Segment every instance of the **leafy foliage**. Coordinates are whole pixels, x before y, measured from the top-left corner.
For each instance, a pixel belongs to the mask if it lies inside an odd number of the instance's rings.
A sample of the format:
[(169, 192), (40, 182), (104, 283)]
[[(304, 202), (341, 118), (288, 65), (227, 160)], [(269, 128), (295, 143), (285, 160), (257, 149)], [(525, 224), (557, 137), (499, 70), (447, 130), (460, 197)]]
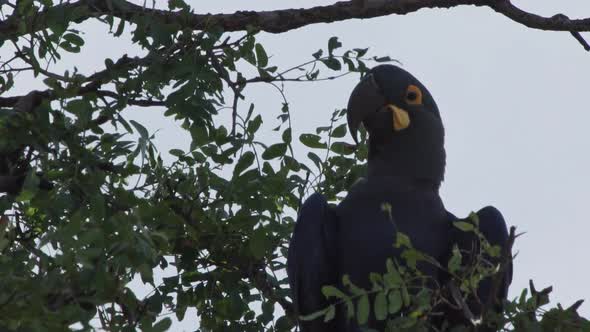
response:
[[(142, 48), (144, 55), (105, 59), (104, 66), (92, 74), (79, 72), (74, 66), (60, 73), (55, 70), (66, 53), (80, 53), (85, 46), (84, 33), (72, 27), (85, 10), (56, 12), (53, 0), (0, 1), (2, 15), (17, 16), (22, 38), (0, 38), (3, 49), (14, 53), (0, 62), (0, 94), (16, 94), (20, 72), (31, 72), (47, 88), (20, 96), (0, 97), (0, 190), (5, 193), (0, 199), (0, 329), (31, 331), (89, 330), (98, 327), (111, 331), (165, 331), (171, 327), (170, 313), (183, 320), (189, 308), (197, 309), (200, 331), (291, 331), (296, 323), (284, 273), (286, 245), (292, 230), (295, 212), (309, 193), (317, 190), (336, 203), (363, 174), (368, 148), (363, 144), (356, 148), (345, 142), (344, 110), (335, 110), (327, 125), (293, 139), (288, 100), (284, 99), (276, 121), (261, 117), (254, 104), (242, 109), (245, 88), (252, 84), (271, 84), (282, 94), (287, 81), (313, 82), (366, 71), (367, 62), (391, 61), (388, 57), (366, 57), (368, 49), (341, 50), (342, 44), (335, 36), (328, 41), (327, 49), (317, 51), (303, 64), (284, 69), (274, 66), (263, 45), (256, 41), (256, 30), (228, 35), (214, 26), (205, 31), (194, 31), (176, 22), (160, 22), (133, 12), (135, 25), (108, 15), (96, 17), (116, 37), (131, 33), (133, 42)], [(407, 313), (392, 322), (392, 327), (413, 326), (431, 309), (434, 295), (426, 291), (411, 295), (405, 283), (412, 269), (389, 260), (387, 275), (371, 275), (375, 288), (366, 292), (346, 283), (351, 296), (327, 284), (323, 294), (343, 301), (349, 315), (364, 323), (372, 314), (382, 320), (402, 312)], [(156, 135), (139, 122), (126, 119), (123, 112), (131, 107), (160, 108), (191, 136), (190, 149), (167, 151), (175, 160), (165, 164)], [(573, 310), (551, 309), (539, 321), (536, 315), (547, 294), (533, 290), (507, 306), (507, 316), (517, 328), (551, 328), (573, 321), (584, 323)], [(182, 0), (168, 1), (169, 10), (186, 14), (192, 9)], [(259, 140), (269, 125), (281, 136), (276, 142)], [(47, 12), (43, 29), (32, 29), (30, 24), (39, 12)], [(152, 290), (145, 296), (129, 285), (136, 277)], [(292, 145), (300, 143), (308, 149), (306, 158), (295, 156)], [(337, 313), (333, 305), (315, 316), (330, 320)], [(157, 273), (163, 268), (175, 271), (160, 281)], [(406, 258), (422, 259), (419, 253), (410, 251)], [(222, 121), (224, 112), (231, 112), (231, 121)], [(455, 261), (449, 270), (461, 269)]]
[[(497, 272), (505, 269), (510, 259), (501, 263), (497, 266), (490, 264), (489, 257), (500, 257), (499, 247), (490, 245), (479, 231), (477, 215), (473, 212), (468, 218), (454, 222), (456, 228), (466, 232), (473, 232), (479, 239), (480, 244), (478, 252), (460, 252), (456, 247), (447, 267), (443, 267), (434, 259), (414, 249), (410, 237), (398, 232), (395, 246), (403, 250), (400, 260), (388, 259), (386, 263), (386, 270), (385, 274), (370, 273), (371, 289), (363, 289), (351, 283), (348, 275), (342, 276), (342, 283), (346, 289), (342, 290), (330, 285), (322, 287), (323, 295), (328, 299), (332, 299), (332, 304), (322, 310), (302, 317), (303, 320), (323, 319), (327, 321), (333, 319), (338, 307), (342, 306), (349, 319), (354, 320), (362, 327), (371, 319), (378, 321), (386, 321), (386, 331), (445, 331), (449, 329), (453, 331), (490, 331), (483, 326), (491, 325), (502, 331), (586, 331), (590, 326), (590, 322), (578, 315), (577, 310), (584, 301), (580, 300), (565, 310), (561, 305), (547, 311), (541, 308), (548, 304), (551, 287), (538, 291), (530, 280), (530, 289), (524, 289), (517, 300), (503, 302), (504, 312), (500, 316), (485, 303), (481, 303), (476, 295), (479, 283), (485, 278), (497, 278)], [(448, 307), (459, 309), (467, 306), (481, 306), (482, 317), (471, 317), (473, 325), (468, 326), (448, 325), (439, 319)], [(452, 277), (447, 285), (440, 285), (427, 278), (418, 267), (422, 263), (434, 265)], [(462, 255), (472, 257), (468, 264), (462, 263)]]

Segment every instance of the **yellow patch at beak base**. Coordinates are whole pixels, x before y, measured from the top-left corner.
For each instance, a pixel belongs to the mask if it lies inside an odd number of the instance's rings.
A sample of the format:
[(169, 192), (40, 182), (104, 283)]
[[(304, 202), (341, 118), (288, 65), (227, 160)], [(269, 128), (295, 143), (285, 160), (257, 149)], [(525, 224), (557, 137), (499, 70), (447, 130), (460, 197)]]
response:
[(386, 106), (393, 114), (393, 129), (396, 131), (400, 131), (407, 128), (410, 124), (410, 120), (409, 115), (407, 111), (396, 106), (391, 104), (386, 105)]

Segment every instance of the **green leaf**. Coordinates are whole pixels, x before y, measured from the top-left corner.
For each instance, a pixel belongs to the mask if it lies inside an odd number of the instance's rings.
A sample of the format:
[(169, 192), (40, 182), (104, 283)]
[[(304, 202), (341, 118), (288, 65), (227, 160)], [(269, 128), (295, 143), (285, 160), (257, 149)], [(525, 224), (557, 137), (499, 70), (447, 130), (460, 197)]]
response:
[(406, 263), (406, 265), (414, 269), (418, 268), (417, 267), (417, 262), (426, 260), (425, 259), (425, 257), (423, 253), (419, 251), (412, 248), (411, 248), (404, 250), (401, 255), (404, 259)]
[(117, 37), (121, 36), (124, 31), (125, 26), (125, 22), (127, 22), (123, 19), (120, 19), (116, 30), (113, 35), (116, 37)]
[(328, 42), (328, 51), (330, 56), (332, 56), (334, 50), (341, 47), (342, 45), (342, 43), (338, 41), (338, 37), (334, 37), (336, 36), (332, 37), (331, 37)]
[(387, 316), (388, 309), (386, 297), (386, 294), (382, 292), (378, 292), (375, 298), (374, 308), (375, 314), (375, 318), (380, 321), (385, 320)]
[(81, 47), (72, 44), (66, 41), (62, 41), (64, 42), (59, 43), (59, 47), (60, 47), (66, 51), (72, 53), (79, 53), (81, 49), (79, 48)]
[(169, 0), (168, 3), (168, 7), (170, 10), (181, 9), (187, 9), (190, 7), (182, 0)]
[(347, 124), (342, 124), (337, 127), (333, 129), (330, 135), (331, 137), (340, 138), (344, 137), (346, 135), (347, 131)]
[(327, 147), (326, 143), (322, 143), (320, 142), (321, 138), (320, 136), (312, 134), (301, 134), (299, 138), (300, 142), (306, 146), (312, 148), (316, 148), (323, 149), (327, 148)]
[(466, 222), (455, 222), (454, 225), (457, 228), (465, 232), (467, 232), (474, 231), (475, 229), (474, 225), (470, 223)]
[(168, 317), (165, 318), (161, 320), (152, 327), (151, 331), (156, 332), (162, 332), (166, 331), (170, 328), (172, 324), (172, 320)]
[(316, 319), (322, 316), (327, 313), (328, 310), (330, 310), (328, 306), (327, 308), (317, 311), (307, 315), (304, 315), (300, 316), (300, 319), (304, 321), (311, 321)]
[(328, 132), (330, 131), (332, 127), (330, 126), (321, 126), (316, 128), (316, 132), (317, 134), (321, 134), (323, 132)]
[(347, 319), (353, 319), (355, 310), (353, 301), (351, 299), (347, 299), (345, 302), (346, 310), (347, 314), (346, 315)]
[(291, 143), (292, 139), (291, 128), (288, 128), (283, 131), (282, 138), (283, 142), (287, 143), (287, 144)]
[(262, 153), (262, 157), (264, 160), (268, 160), (280, 157), (285, 155), (287, 149), (287, 145), (284, 143), (278, 143), (270, 146)]
[(452, 256), (449, 260), (448, 265), (449, 272), (455, 274), (460, 268), (462, 260), (462, 256), (459, 249), (456, 244), (455, 246), (454, 244), (452, 251)]
[(402, 296), (399, 290), (394, 290), (388, 294), (388, 311), (390, 315), (395, 314), (401, 310), (403, 302), (402, 300)]
[(349, 155), (353, 154), (356, 150), (356, 146), (345, 142), (335, 142), (331, 144), (330, 149), (333, 152), (342, 155)]
[(343, 286), (347, 287), (350, 292), (355, 296), (361, 296), (368, 293), (366, 291), (355, 285), (351, 282), (350, 277), (348, 274), (346, 274), (342, 276), (342, 282)]
[(105, 216), (106, 212), (105, 201), (103, 196), (100, 192), (90, 197), (90, 206), (92, 215), (97, 219), (95, 220), (102, 220)]
[(263, 228), (258, 228), (253, 232), (249, 242), (249, 247), (251, 252), (256, 259), (261, 259), (265, 256), (266, 252), (269, 247), (270, 243), (268, 236), (266, 232)]
[[(295, 326), (291, 316), (290, 316), (285, 315), (278, 318), (275, 324), (276, 331), (291, 331)], [(248, 321), (250, 319), (244, 318), (244, 320)]]
[(368, 48), (360, 49), (362, 48), (355, 48), (354, 50), (356, 53), (356, 57), (358, 58), (362, 57), (368, 52)]
[(332, 70), (337, 71), (341, 70), (342, 66), (339, 60), (335, 58), (331, 57), (332, 58), (322, 59), (320, 60), (325, 66)]
[(140, 137), (146, 140), (149, 138), (149, 134), (147, 130), (144, 126), (137, 122), (133, 120), (128, 121), (134, 126), (140, 135)]
[(473, 212), (471, 212), (468, 217), (473, 223), (475, 225), (479, 226), (479, 215), (477, 213)]
[(71, 100), (67, 103), (66, 108), (70, 112), (76, 115), (81, 126), (86, 126), (90, 122), (92, 115), (92, 110), (93, 112), (92, 106), (88, 100), (83, 98), (81, 99), (77, 99)]
[(29, 171), (26, 177), (21, 190), (15, 201), (28, 201), (34, 197), (39, 191), (39, 186), (40, 180), (38, 176), (36, 175), (34, 171)]
[(392, 259), (390, 258), (389, 257), (386, 261), (386, 271), (389, 273), (397, 272), (397, 270)]
[(234, 177), (239, 175), (245, 170), (252, 165), (255, 159), (255, 154), (250, 151), (246, 151), (248, 152), (244, 152), (236, 164), (233, 174), (234, 174)]
[(67, 41), (71, 44), (76, 46), (79, 47), (84, 45), (84, 41), (81, 37), (76, 34), (71, 33), (67, 33), (62, 36), (63, 39)]
[(402, 300), (404, 305), (406, 306), (410, 305), (411, 301), (411, 300), (407, 287), (404, 285), (402, 285), (401, 290)]
[(323, 295), (328, 298), (331, 297), (335, 297), (339, 299), (345, 299), (349, 297), (339, 289), (333, 286), (329, 285), (324, 285), (321, 290)]
[(296, 159), (291, 157), (287, 155), (285, 155), (284, 158), (285, 165), (291, 170), (295, 172), (297, 172), (301, 170), (301, 166), (302, 166)]
[(502, 252), (502, 248), (498, 245), (495, 245), (491, 246), (485, 246), (485, 252), (492, 257), (500, 257)]
[(402, 278), (398, 270), (394, 268), (392, 268), (392, 269), (383, 275), (383, 279), (386, 288), (390, 289), (394, 288), (398, 288), (402, 283)]
[(258, 43), (257, 42), (255, 46), (255, 50), (258, 66), (262, 68), (266, 67), (268, 64), (268, 57), (262, 45)]
[(384, 56), (382, 57), (375, 57), (372, 59), (376, 62), (390, 62), (394, 60), (390, 57), (388, 56)]
[(106, 69), (111, 69), (113, 67), (114, 63), (112, 59), (108, 58), (106, 58), (104, 62), (105, 64)]
[(324, 318), (324, 322), (326, 322), (330, 321), (335, 318), (336, 309), (334, 305), (330, 305), (328, 308), (328, 309)]
[(363, 325), (367, 323), (368, 321), (369, 316), (370, 312), (370, 307), (368, 294), (366, 294), (361, 296), (357, 304), (357, 321), (359, 325)]
[(169, 149), (169, 154), (170, 154), (174, 156), (179, 157), (184, 156), (185, 153), (181, 150), (179, 149), (171, 149), (170, 151)]
[(248, 122), (247, 129), (248, 133), (252, 134), (251, 135), (257, 132), (261, 125), (263, 121), (261, 115), (257, 115), (255, 118)]
[(323, 54), (323, 50), (319, 49), (321, 50), (319, 50), (311, 55), (316, 59), (322, 58), (321, 57)]
[(369, 275), (369, 278), (371, 282), (373, 291), (374, 290), (378, 290), (382, 289), (383, 282), (383, 278), (381, 274), (373, 272), (372, 271)]
[(399, 232), (397, 232), (396, 236), (396, 240), (395, 247), (397, 248), (401, 248), (403, 247), (408, 248), (412, 248), (412, 244), (410, 239), (406, 234)]
[(316, 154), (312, 152), (309, 152), (307, 155), (310, 160), (314, 163), (319, 170), (323, 169), (322, 168), (322, 161), (320, 157)]
[(345, 57), (341, 60), (347, 65), (348, 69), (348, 71), (353, 72), (357, 72), (358, 70), (353, 60), (352, 61), (349, 57)]

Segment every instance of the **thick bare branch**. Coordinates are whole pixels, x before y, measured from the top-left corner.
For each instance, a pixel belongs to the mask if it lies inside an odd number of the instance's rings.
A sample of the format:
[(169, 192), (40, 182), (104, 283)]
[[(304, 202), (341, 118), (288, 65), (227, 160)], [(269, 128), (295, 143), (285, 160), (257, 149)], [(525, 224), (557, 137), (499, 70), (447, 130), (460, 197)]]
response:
[(590, 18), (570, 20), (562, 16), (544, 17), (524, 11), (514, 5), (508, 0), (374, 0), (340, 1), (331, 5), (300, 9), (288, 9), (269, 11), (239, 11), (232, 14), (190, 14), (145, 8), (123, 0), (81, 0), (74, 3), (68, 3), (52, 7), (43, 12), (38, 13), (28, 26), (28, 31), (19, 30), (20, 17), (12, 16), (0, 23), (0, 35), (6, 38), (13, 38), (27, 33), (39, 31), (47, 28), (48, 19), (56, 12), (76, 13), (75, 21), (80, 22), (93, 17), (111, 15), (132, 22), (141, 17), (145, 17), (162, 22), (179, 24), (197, 30), (203, 30), (214, 27), (221, 28), (225, 31), (242, 31), (253, 28), (272, 33), (280, 33), (317, 23), (327, 23), (352, 19), (365, 19), (395, 14), (402, 15), (426, 8), (449, 8), (469, 5), (490, 8), (514, 21), (534, 29), (577, 32), (590, 31)]

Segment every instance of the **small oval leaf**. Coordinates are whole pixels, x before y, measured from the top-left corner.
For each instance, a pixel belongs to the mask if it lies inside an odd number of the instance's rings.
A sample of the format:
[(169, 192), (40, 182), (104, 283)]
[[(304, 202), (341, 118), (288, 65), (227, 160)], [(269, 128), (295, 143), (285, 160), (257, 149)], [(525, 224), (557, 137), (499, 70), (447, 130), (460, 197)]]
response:
[(254, 153), (250, 151), (246, 151), (248, 152), (244, 152), (236, 164), (236, 165), (234, 169), (234, 176), (238, 176), (239, 175), (245, 170), (253, 164), (255, 157)]
[(301, 134), (299, 138), (301, 143), (308, 147), (313, 148), (325, 149), (327, 147), (326, 143), (321, 143), (320, 141), (321, 137), (317, 135), (311, 134)]
[(381, 292), (380, 292), (376, 294), (374, 306), (375, 318), (380, 321), (385, 320), (387, 316), (388, 309), (387, 304), (386, 297), (385, 293)]
[(454, 225), (457, 228), (465, 232), (473, 231), (475, 228), (473, 224), (466, 222), (455, 222)]
[(402, 303), (403, 303), (401, 294), (399, 290), (391, 291), (388, 295), (388, 310), (389, 314), (394, 314), (398, 312), (402, 307)]
[(263, 152), (262, 157), (264, 160), (268, 160), (280, 157), (286, 154), (287, 146), (285, 143), (278, 143), (270, 146)]
[(257, 42), (255, 46), (255, 50), (258, 66), (262, 68), (266, 67), (268, 64), (268, 57), (262, 45), (258, 43)]
[(359, 325), (363, 325), (367, 323), (368, 321), (370, 310), (369, 299), (367, 294), (363, 294), (360, 298), (357, 305), (357, 321)]

